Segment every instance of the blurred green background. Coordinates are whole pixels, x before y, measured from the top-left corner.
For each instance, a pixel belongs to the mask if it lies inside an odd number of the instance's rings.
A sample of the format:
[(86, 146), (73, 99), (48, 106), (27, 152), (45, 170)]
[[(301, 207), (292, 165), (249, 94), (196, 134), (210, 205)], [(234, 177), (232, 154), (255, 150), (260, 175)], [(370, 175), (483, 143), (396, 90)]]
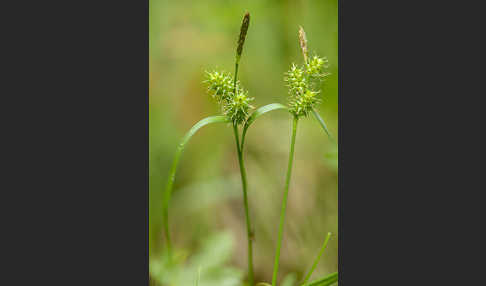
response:
[[(203, 81), (206, 70), (223, 70), (233, 73), (236, 45), (243, 14), (248, 10), (252, 16), (240, 66), (239, 79), (254, 100), (253, 105), (258, 107), (275, 102), (287, 104), (287, 90), (282, 79), (292, 63), (299, 64), (303, 62), (298, 40), (298, 27), (302, 24), (307, 34), (310, 54), (328, 57), (331, 74), (322, 86), (320, 112), (333, 136), (337, 139), (338, 107), (338, 17), (337, 0), (322, 0), (278, 1), (274, 0), (232, 1), (215, 0), (209, 1), (176, 1), (150, 0), (149, 21), (149, 174), (149, 243), (151, 284), (156, 285), (193, 285), (199, 267), (201, 271), (200, 285), (240, 285), (245, 276), (247, 266), (246, 247), (246, 230), (236, 149), (232, 129), (224, 124), (210, 125), (200, 130), (187, 145), (180, 162), (169, 212), (172, 240), (183, 263), (179, 270), (170, 272), (163, 267), (164, 239), (162, 228), (162, 197), (177, 144), (190, 127), (202, 118), (220, 113), (217, 105), (207, 94)], [(327, 248), (312, 277), (316, 278), (337, 270), (338, 239), (337, 234), (337, 147), (331, 143), (315, 119), (311, 117), (300, 120), (296, 142), (294, 166), (290, 189), (278, 281), (286, 280), (284, 285), (295, 285), (307, 272), (327, 233), (333, 233)], [(283, 111), (274, 111), (256, 121), (249, 130), (244, 153), (248, 178), (250, 213), (255, 231), (254, 262), (256, 281), (271, 281), (280, 209), (286, 173), (291, 131), (291, 117)]]

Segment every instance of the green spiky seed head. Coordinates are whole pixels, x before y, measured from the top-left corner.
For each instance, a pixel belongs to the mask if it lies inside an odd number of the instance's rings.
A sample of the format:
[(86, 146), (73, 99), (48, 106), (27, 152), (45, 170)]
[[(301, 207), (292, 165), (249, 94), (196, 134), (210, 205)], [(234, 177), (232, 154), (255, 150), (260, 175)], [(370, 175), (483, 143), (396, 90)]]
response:
[(308, 86), (304, 71), (302, 68), (298, 68), (294, 63), (289, 71), (288, 71), (284, 80), (287, 82), (287, 86), (289, 87), (290, 94), (293, 95), (303, 94), (307, 88)]
[(205, 81), (208, 85), (208, 91), (212, 97), (216, 99), (219, 102), (223, 102), (227, 100), (233, 96), (233, 83), (231, 75), (223, 72), (213, 71), (215, 72), (206, 72), (207, 78)]
[(208, 91), (211, 96), (216, 99), (220, 106), (224, 115), (226, 115), (233, 123), (238, 125), (244, 122), (248, 116), (249, 109), (253, 108), (249, 103), (254, 99), (247, 96), (247, 92), (243, 90), (238, 80), (236, 83), (236, 90), (234, 90), (234, 82), (231, 74), (222, 72), (206, 72), (208, 78), (204, 81), (208, 84)]
[(324, 69), (328, 67), (328, 62), (327, 58), (321, 58), (317, 56), (315, 56), (310, 59), (306, 65), (306, 71), (309, 75), (310, 76), (316, 78), (323, 78), (329, 74), (324, 72)]
[(313, 91), (309, 90), (305, 90), (307, 91), (301, 95), (297, 96), (292, 96), (289, 103), (290, 111), (293, 114), (298, 117), (302, 116), (306, 116), (311, 112), (315, 105), (317, 105), (320, 101), (317, 97), (318, 92)]
[(237, 125), (241, 124), (245, 121), (248, 116), (249, 110), (254, 107), (249, 104), (254, 99), (247, 96), (247, 92), (239, 89), (234, 97), (233, 97), (224, 105), (223, 110), (225, 115), (229, 118)]
[(290, 70), (286, 73), (286, 77), (284, 79), (289, 89), (290, 98), (289, 99), (289, 109), (292, 114), (297, 117), (308, 115), (320, 101), (317, 96), (320, 91), (318, 89), (320, 81), (330, 74), (324, 70), (328, 68), (328, 63), (327, 58), (322, 58), (316, 55), (311, 58), (308, 57), (308, 42), (305, 32), (301, 26), (299, 32), (299, 40), (304, 58), (304, 66), (301, 68), (293, 64)]

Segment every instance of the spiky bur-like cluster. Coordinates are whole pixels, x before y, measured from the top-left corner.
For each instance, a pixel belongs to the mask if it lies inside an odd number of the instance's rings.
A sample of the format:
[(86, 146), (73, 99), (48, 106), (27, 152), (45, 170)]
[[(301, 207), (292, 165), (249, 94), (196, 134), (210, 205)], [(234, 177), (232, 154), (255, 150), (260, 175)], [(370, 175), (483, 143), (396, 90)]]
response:
[(205, 81), (208, 85), (208, 93), (215, 99), (219, 102), (227, 101), (232, 97), (233, 89), (233, 83), (232, 79), (230, 75), (223, 72), (213, 71), (215, 72), (206, 72), (207, 78)]
[(315, 55), (315, 56), (306, 63), (306, 70), (309, 76), (314, 78), (321, 79), (330, 74), (328, 73), (323, 70), (328, 68), (328, 62), (327, 58), (321, 58)]
[(222, 72), (215, 71), (213, 72), (206, 72), (207, 76), (206, 82), (208, 85), (208, 91), (213, 98), (220, 104), (223, 114), (227, 116), (234, 123), (238, 125), (244, 122), (248, 116), (249, 110), (254, 107), (249, 104), (254, 99), (247, 96), (248, 94), (241, 86), (239, 81), (236, 82), (236, 89), (234, 89), (234, 83), (231, 74)]
[(328, 63), (327, 58), (322, 58), (315, 55), (311, 58), (308, 57), (308, 53), (307, 38), (304, 30), (301, 26), (299, 29), (299, 41), (304, 59), (304, 67), (297, 67), (294, 63), (286, 75), (285, 80), (289, 89), (290, 98), (289, 103), (289, 109), (296, 117), (307, 116), (312, 110), (320, 101), (317, 97), (319, 84), (329, 73), (324, 70), (328, 68)]
[(320, 91), (316, 90), (320, 81), (330, 74), (324, 71), (328, 67), (326, 58), (321, 58), (316, 55), (309, 59), (303, 67), (297, 67), (294, 63), (291, 68), (286, 74), (285, 80), (289, 89), (289, 93), (290, 97), (289, 104), (290, 111), (297, 117), (303, 116), (307, 116), (311, 110), (321, 101), (316, 97)]

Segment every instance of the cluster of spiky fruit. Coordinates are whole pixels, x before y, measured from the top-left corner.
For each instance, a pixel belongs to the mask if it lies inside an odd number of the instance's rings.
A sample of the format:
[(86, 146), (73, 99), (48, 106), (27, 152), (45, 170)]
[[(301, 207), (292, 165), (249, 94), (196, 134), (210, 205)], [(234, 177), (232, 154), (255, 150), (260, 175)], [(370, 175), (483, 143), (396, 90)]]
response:
[(297, 67), (294, 63), (291, 68), (286, 74), (285, 80), (289, 89), (290, 98), (289, 103), (289, 109), (296, 117), (307, 116), (309, 113), (320, 101), (317, 97), (318, 91), (314, 90), (319, 82), (330, 74), (324, 71), (328, 67), (326, 58), (322, 58), (315, 56), (306, 62), (305, 67)]
[(213, 98), (220, 104), (223, 114), (227, 116), (233, 123), (238, 125), (244, 122), (248, 116), (249, 109), (253, 108), (249, 103), (254, 99), (247, 96), (247, 92), (241, 86), (239, 81), (236, 82), (236, 88), (234, 85), (231, 74), (222, 72), (215, 71), (213, 72), (207, 72), (207, 78), (205, 81), (208, 85), (208, 91)]

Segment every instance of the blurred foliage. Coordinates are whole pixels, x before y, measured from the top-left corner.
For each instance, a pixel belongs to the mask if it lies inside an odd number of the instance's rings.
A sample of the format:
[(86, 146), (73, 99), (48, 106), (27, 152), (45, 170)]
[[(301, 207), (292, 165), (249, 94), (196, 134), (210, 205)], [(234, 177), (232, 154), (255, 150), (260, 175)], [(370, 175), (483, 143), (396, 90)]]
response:
[(209, 237), (202, 241), (202, 246), (191, 254), (189, 258), (187, 253), (178, 253), (177, 259), (177, 263), (169, 263), (167, 257), (162, 256), (153, 258), (150, 261), (149, 269), (153, 280), (166, 285), (194, 285), (196, 280), (200, 286), (212, 286), (216, 285), (223, 286), (241, 286), (242, 270), (232, 267), (225, 266), (225, 263), (229, 260), (232, 253), (233, 241), (230, 233), (223, 232)]
[[(283, 78), (292, 63), (302, 64), (303, 60), (298, 41), (298, 29), (301, 24), (307, 33), (310, 55), (317, 54), (328, 58), (330, 75), (323, 84), (319, 112), (326, 122), (333, 137), (337, 139), (338, 109), (338, 51), (337, 0), (315, 0), (281, 1), (271, 0), (233, 1), (214, 0), (206, 1), (176, 1), (150, 0), (149, 39), (149, 241), (151, 279), (154, 285), (194, 285), (198, 267), (202, 267), (199, 285), (240, 285), (246, 272), (246, 231), (236, 150), (231, 127), (222, 125), (204, 127), (191, 139), (182, 156), (174, 187), (173, 199), (170, 208), (170, 226), (174, 247), (182, 258), (174, 270), (164, 266), (164, 242), (162, 230), (162, 196), (178, 141), (191, 126), (204, 117), (219, 114), (218, 106), (207, 94), (203, 82), (206, 70), (221, 69), (233, 73), (236, 44), (244, 11), (251, 12), (251, 21), (240, 64), (239, 78), (255, 101), (251, 104), (256, 107), (275, 102), (287, 104), (288, 95)], [(301, 280), (310, 267), (327, 233), (333, 233), (326, 250), (311, 279), (315, 279), (337, 270), (337, 147), (330, 142), (316, 120), (311, 116), (300, 121), (296, 144), (294, 168), (290, 189), (279, 274), (281, 285), (290, 286)], [(248, 131), (244, 153), (248, 177), (250, 212), (255, 230), (254, 259), (256, 281), (267, 281), (271, 279), (279, 215), (290, 142), (291, 117), (283, 112), (273, 112), (260, 117)]]

